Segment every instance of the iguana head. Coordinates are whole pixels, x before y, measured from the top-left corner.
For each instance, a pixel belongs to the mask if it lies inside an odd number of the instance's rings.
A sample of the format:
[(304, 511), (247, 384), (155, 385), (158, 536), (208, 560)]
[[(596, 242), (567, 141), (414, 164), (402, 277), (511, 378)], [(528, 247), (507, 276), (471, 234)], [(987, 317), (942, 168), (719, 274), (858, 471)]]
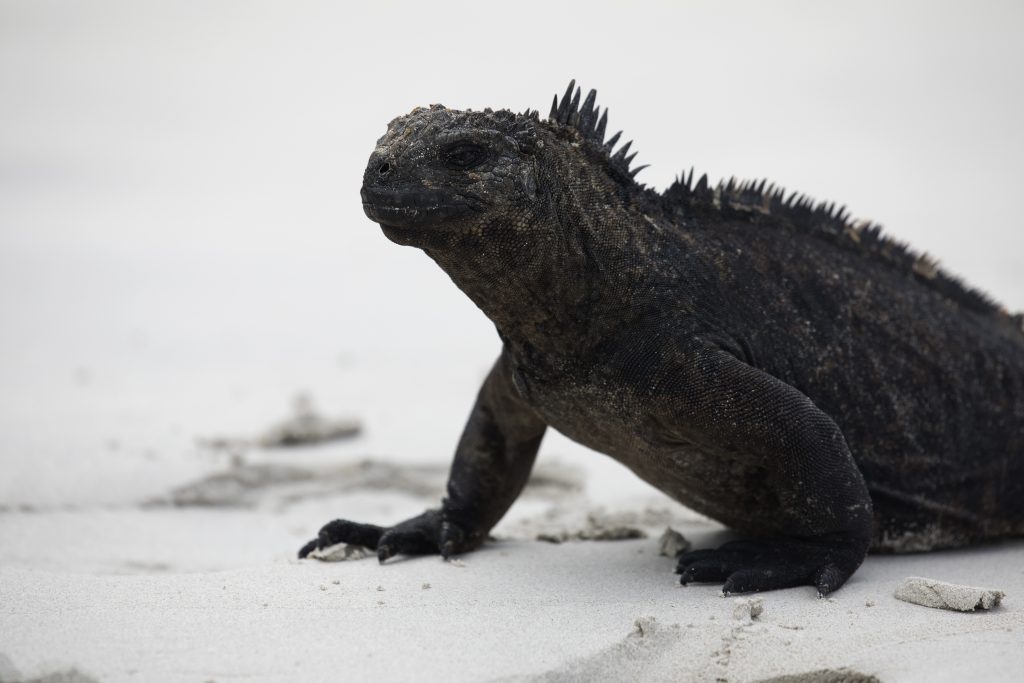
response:
[(580, 107), (580, 91), (572, 82), (560, 103), (556, 97), (549, 119), (543, 122), (535, 111), (516, 114), (506, 110), (477, 112), (452, 110), (439, 105), (417, 109), (392, 121), (371, 155), (364, 175), (361, 195), (365, 212), (394, 242), (428, 248), (437, 247), (468, 236), (487, 238), (538, 229), (552, 232), (566, 211), (557, 204), (579, 190), (607, 205), (624, 187), (633, 186), (632, 177), (639, 169), (629, 170), (628, 142), (614, 155), (610, 153), (619, 136), (603, 141), (607, 111), (602, 116), (594, 105), (596, 94), (593, 90)]
[[(504, 339), (529, 340), (533, 348), (579, 347), (603, 339), (605, 322), (619, 319), (600, 307), (626, 306), (642, 261), (638, 244), (652, 230), (638, 201), (649, 192), (633, 181), (626, 144), (612, 152), (619, 135), (603, 141), (607, 117), (596, 110), (593, 90), (580, 105), (580, 92), (572, 82), (563, 99), (556, 98), (548, 120), (541, 120), (537, 112), (457, 111), (438, 105), (415, 110), (392, 121), (370, 157), (362, 182), (363, 209), (393, 242), (423, 249), (495, 324)], [(577, 329), (584, 319), (595, 329), (585, 333)], [(605, 290), (616, 293), (606, 298), (594, 294)]]
[(378, 142), (365, 170), (361, 194), (365, 213), (372, 220), (380, 224), (388, 238), (403, 244), (425, 246), (463, 235), (480, 233), (492, 224), (513, 222), (537, 209), (537, 159), (534, 153), (536, 119), (503, 111), (456, 111), (435, 104), (429, 108), (419, 108), (390, 122), (386, 133)]

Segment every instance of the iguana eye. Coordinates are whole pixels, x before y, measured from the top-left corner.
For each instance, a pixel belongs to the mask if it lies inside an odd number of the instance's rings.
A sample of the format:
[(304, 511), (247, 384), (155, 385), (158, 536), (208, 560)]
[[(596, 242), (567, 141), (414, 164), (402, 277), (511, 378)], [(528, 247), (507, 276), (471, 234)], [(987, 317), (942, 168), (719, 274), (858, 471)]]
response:
[(461, 142), (457, 142), (443, 149), (441, 153), (441, 158), (445, 166), (453, 170), (467, 170), (480, 164), (486, 156), (486, 150), (482, 147), (473, 143)]

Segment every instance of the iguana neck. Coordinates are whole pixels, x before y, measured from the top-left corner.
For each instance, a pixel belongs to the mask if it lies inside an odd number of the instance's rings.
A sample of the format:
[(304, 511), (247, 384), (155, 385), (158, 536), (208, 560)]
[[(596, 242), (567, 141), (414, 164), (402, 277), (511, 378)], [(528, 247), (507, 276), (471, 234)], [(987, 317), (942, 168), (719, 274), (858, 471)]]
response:
[(427, 249), (427, 254), (438, 263), (454, 282), (484, 313), (494, 323), (503, 338), (525, 341), (548, 350), (571, 338), (572, 319), (582, 291), (583, 270), (576, 264), (568, 263), (554, 242), (541, 232), (532, 231), (516, 240), (495, 240), (477, 236), (462, 238), (455, 244), (442, 249)]
[(553, 354), (579, 354), (607, 337), (613, 330), (607, 328), (620, 324), (629, 317), (627, 308), (634, 283), (629, 281), (631, 274), (610, 269), (595, 261), (594, 236), (588, 233), (589, 225), (570, 219), (572, 226), (547, 226), (541, 221), (513, 231), (500, 228), (484, 229), (481, 236), (462, 236), (457, 243), (441, 249), (426, 249), (427, 253), (495, 324), (500, 335), (508, 341)]

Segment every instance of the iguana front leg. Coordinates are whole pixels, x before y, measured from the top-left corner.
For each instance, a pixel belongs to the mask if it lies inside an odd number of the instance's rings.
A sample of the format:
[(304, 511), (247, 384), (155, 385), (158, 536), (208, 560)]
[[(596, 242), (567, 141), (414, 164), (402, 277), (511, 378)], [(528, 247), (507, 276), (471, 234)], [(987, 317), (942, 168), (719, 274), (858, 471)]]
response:
[(673, 412), (683, 430), (714, 452), (765, 472), (764, 479), (756, 484), (771, 492), (768, 501), (741, 488), (750, 482), (731, 481), (722, 483), (727, 488), (731, 486), (736, 508), (731, 514), (744, 526), (767, 531), (765, 539), (728, 543), (717, 549), (691, 551), (680, 556), (677, 569), (682, 582), (724, 582), (723, 593), (771, 590), (800, 585), (813, 585), (822, 596), (840, 587), (862, 563), (870, 543), (872, 528), (872, 503), (865, 484), (837, 424), (800, 391), (718, 349), (700, 349), (677, 386), (671, 387)]
[(510, 361), (504, 352), (497, 361), (482, 386), (457, 448), (448, 481), (447, 493), (440, 510), (431, 510), (389, 528), (336, 519), (323, 527), (317, 537), (301, 548), (298, 556), (302, 559), (315, 549), (341, 543), (361, 545), (376, 550), (381, 562), (397, 554), (441, 554), (444, 558), (474, 549), (484, 541), (489, 531), (501, 518), (525, 486), (545, 430), (546, 425), (524, 401), (512, 383)]

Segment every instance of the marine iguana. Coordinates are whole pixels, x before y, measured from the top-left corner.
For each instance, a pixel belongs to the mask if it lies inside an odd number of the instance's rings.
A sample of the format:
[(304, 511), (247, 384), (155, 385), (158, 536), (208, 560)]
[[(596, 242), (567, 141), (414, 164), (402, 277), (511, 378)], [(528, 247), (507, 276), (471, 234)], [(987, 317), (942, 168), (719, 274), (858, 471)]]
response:
[(339, 519), (329, 523), (298, 554), (342, 542), (375, 549), (381, 562), (399, 553), (451, 556), (477, 548), (523, 489), (547, 426), (619, 461), (672, 498), (752, 538), (679, 556), (680, 582), (722, 582), (725, 594), (812, 585), (822, 596), (842, 586), (871, 551), (901, 552), (948, 548), (1024, 532), (1024, 335), (1022, 320), (870, 224), (852, 222), (846, 210), (759, 182), (710, 183), (686, 173), (660, 194), (636, 181), (629, 141), (617, 148), (619, 132), (605, 141), (607, 116), (572, 83), (544, 121), (536, 111), (456, 111), (436, 104), (394, 119), (370, 156), (361, 191), (364, 211), (393, 242), (423, 249), (495, 324), (503, 348), (481, 389), (457, 448), (442, 506), (389, 528)]

